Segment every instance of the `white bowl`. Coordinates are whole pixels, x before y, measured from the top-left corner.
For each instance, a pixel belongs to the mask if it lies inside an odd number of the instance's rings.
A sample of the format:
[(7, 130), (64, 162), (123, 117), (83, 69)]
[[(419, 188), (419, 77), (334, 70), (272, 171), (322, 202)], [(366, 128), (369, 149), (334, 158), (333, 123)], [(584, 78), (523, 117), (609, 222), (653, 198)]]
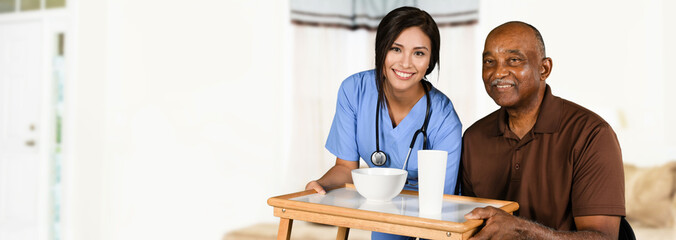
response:
[(400, 193), (405, 183), (407, 176), (407, 171), (401, 169), (389, 168), (363, 168), (352, 170), (352, 178), (358, 193), (370, 201), (389, 201)]

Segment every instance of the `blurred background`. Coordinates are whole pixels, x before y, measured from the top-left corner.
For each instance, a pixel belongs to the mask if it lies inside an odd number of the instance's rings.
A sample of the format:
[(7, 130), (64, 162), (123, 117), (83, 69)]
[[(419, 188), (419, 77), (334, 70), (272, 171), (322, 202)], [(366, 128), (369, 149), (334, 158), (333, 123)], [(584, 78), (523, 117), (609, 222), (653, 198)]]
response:
[[(277, 221), (266, 201), (269, 197), (302, 190), (307, 182), (320, 177), (336, 160), (323, 147), (332, 121), (339, 83), (351, 74), (373, 68), (375, 32), (364, 26), (336, 26), (297, 17), (311, 1), (267, 0), (256, 1), (212, 0), (176, 1), (146, 0), (0, 0), (0, 239), (220, 239), (228, 232), (254, 224)], [(541, 30), (549, 57), (553, 59), (553, 71), (548, 80), (554, 94), (594, 110), (611, 124), (621, 144), (625, 163), (643, 167), (657, 167), (676, 159), (676, 94), (670, 93), (676, 86), (670, 67), (676, 66), (676, 2), (665, 0), (637, 1), (620, 0), (582, 1), (493, 0), (471, 1), (427, 1), (451, 7), (448, 13), (432, 13), (440, 9), (428, 9), (440, 23), (442, 38), (440, 66), (428, 78), (453, 101), (465, 129), (475, 121), (498, 108), (483, 90), (480, 67), (483, 42), (488, 31), (506, 21), (522, 20)], [(364, 1), (372, 7), (425, 3), (421, 1)]]

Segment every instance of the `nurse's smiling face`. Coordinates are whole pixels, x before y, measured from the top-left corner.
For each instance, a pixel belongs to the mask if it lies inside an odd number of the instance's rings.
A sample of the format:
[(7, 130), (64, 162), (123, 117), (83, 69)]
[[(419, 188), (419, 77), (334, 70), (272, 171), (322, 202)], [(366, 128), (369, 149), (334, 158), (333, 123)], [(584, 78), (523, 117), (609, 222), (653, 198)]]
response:
[(429, 65), (430, 60), (431, 42), (430, 38), (418, 27), (411, 27), (402, 31), (398, 37), (397, 37), (387, 53), (383, 69), (387, 84), (393, 91), (404, 92), (408, 90), (415, 90), (422, 86), (418, 83), (424, 76)]

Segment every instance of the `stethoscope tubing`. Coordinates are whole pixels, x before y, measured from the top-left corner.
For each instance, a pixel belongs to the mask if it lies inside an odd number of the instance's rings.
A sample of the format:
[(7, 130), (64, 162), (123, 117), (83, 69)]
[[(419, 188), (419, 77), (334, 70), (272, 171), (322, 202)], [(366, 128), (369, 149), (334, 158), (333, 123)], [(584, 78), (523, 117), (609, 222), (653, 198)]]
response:
[[(422, 148), (425, 149), (427, 148), (427, 138), (426, 129), (429, 122), (431, 102), (430, 98), (429, 91), (423, 80), (421, 83), (425, 92), (427, 106), (426, 107), (426, 113), (425, 117), (424, 122), (421, 128), (414, 133), (405, 161), (402, 168), (403, 170), (407, 170), (408, 161), (416, 140), (419, 133), (422, 133), (423, 137), (423, 143)], [(376, 109), (376, 151), (372, 154), (371, 159), (372, 164), (376, 166), (382, 166), (387, 162), (387, 158), (386, 154), (379, 149), (379, 120), (381, 100), (380, 93), (378, 96), (378, 101)]]

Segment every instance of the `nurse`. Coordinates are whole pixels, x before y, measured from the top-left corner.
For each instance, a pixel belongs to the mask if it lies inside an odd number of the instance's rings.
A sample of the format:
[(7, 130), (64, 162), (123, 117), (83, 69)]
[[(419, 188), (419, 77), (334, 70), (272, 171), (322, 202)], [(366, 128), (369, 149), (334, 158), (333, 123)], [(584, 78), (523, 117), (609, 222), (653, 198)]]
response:
[[(336, 156), (336, 164), (319, 179), (311, 181), (306, 185), (306, 190), (313, 189), (321, 194), (325, 194), (325, 189), (352, 183), (351, 170), (359, 168), (359, 158), (363, 159), (370, 167), (384, 167), (404, 169), (408, 171), (408, 181), (404, 188), (410, 190), (418, 190), (417, 150), (424, 149), (444, 150), (448, 152), (448, 159), (446, 169), (445, 194), (452, 194), (456, 186), (461, 148), (461, 124), (450, 100), (426, 80), (426, 76), (433, 71), (439, 59), (440, 36), (436, 23), (428, 13), (413, 7), (401, 7), (390, 12), (381, 21), (377, 29), (375, 45), (375, 69), (357, 73), (344, 80), (339, 88), (336, 111), (326, 144), (326, 149)], [(374, 232), (371, 239), (409, 239), (406, 237)], [(414, 142), (408, 163), (404, 166), (412, 140)], [(416, 131), (420, 132), (414, 138)]]

